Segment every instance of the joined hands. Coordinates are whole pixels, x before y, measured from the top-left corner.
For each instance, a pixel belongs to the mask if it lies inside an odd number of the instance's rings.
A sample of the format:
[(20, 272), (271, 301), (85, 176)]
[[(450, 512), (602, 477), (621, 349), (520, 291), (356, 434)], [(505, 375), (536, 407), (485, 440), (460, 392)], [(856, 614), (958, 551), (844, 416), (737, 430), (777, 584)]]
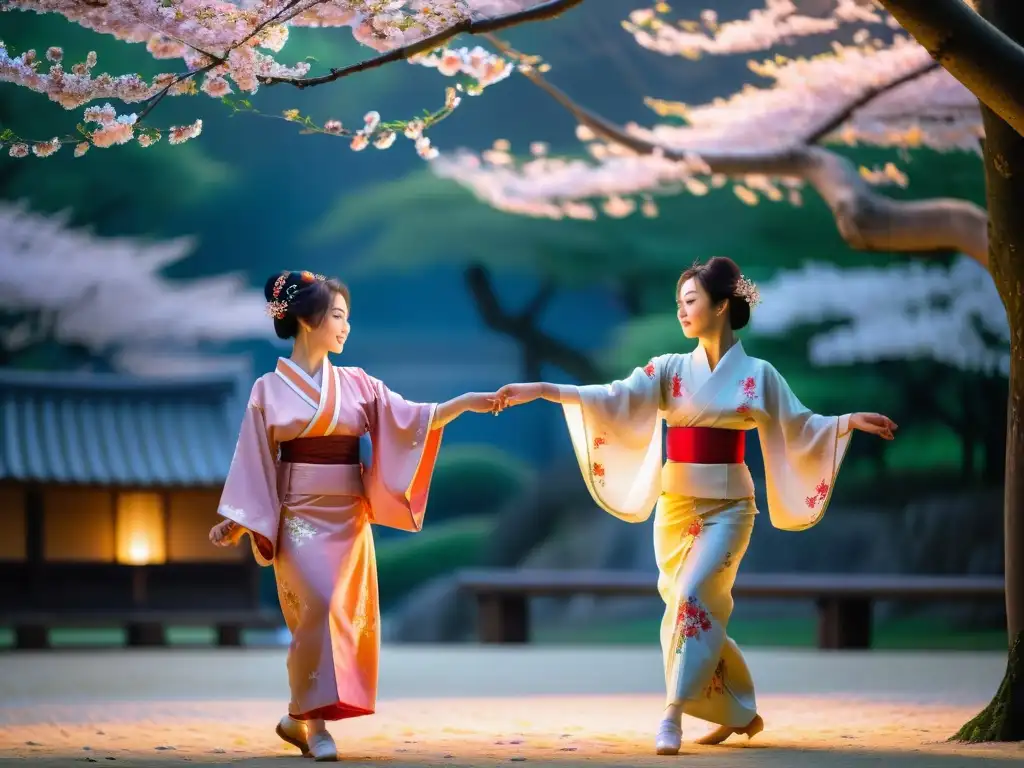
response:
[(505, 385), (494, 394), (492, 413), (496, 415), (509, 406), (519, 405), (531, 402), (542, 397), (542, 383), (516, 383)]

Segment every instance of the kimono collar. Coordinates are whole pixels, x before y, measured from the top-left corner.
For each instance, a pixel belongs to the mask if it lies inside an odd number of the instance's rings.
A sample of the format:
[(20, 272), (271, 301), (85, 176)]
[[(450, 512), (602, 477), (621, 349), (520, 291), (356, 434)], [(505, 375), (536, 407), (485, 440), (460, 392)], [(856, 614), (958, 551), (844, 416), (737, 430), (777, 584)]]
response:
[(714, 371), (712, 371), (704, 347), (699, 343), (693, 353), (694, 372), (703, 380), (710, 378), (713, 374), (719, 371), (727, 362), (731, 364), (747, 356), (741, 343), (738, 339), (725, 353), (720, 359)]
[(291, 389), (310, 405), (316, 409), (325, 392), (323, 385), (327, 381), (330, 374), (330, 364), (328, 358), (324, 358), (318, 380), (311, 376), (293, 361), (287, 358), (279, 357), (275, 373), (285, 381)]
[(704, 348), (699, 345), (691, 354), (688, 374), (690, 394), (689, 413), (689, 424), (696, 423), (703, 414), (712, 404), (717, 396), (722, 391), (722, 384), (744, 369), (744, 362), (748, 359), (741, 343), (737, 341), (721, 358), (713, 372), (710, 368)]
[(293, 362), (284, 358), (279, 358), (275, 373), (304, 401), (315, 411), (299, 437), (309, 436), (314, 437), (329, 436), (335, 431), (340, 415), (341, 393), (340, 375), (325, 356), (321, 369), (320, 382), (316, 381)]

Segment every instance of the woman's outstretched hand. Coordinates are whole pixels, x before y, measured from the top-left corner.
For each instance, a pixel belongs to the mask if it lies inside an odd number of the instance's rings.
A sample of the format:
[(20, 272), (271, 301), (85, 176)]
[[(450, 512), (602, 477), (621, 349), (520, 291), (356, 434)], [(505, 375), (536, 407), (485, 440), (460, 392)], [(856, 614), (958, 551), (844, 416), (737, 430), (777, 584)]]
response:
[(495, 414), (509, 406), (521, 405), (533, 401), (542, 397), (543, 385), (539, 383), (517, 383), (506, 385), (498, 389)]
[(497, 407), (498, 399), (497, 393), (493, 392), (489, 392), (477, 393), (466, 393), (464, 404), (465, 410), (476, 413), (489, 413), (494, 412)]
[(216, 546), (225, 547), (234, 546), (238, 544), (245, 532), (244, 528), (231, 520), (225, 520), (211, 528), (209, 535), (210, 541)]
[(849, 422), (851, 428), (877, 435), (887, 440), (893, 440), (895, 431), (898, 429), (898, 425), (893, 421), (884, 415), (876, 413), (862, 413), (851, 414)]

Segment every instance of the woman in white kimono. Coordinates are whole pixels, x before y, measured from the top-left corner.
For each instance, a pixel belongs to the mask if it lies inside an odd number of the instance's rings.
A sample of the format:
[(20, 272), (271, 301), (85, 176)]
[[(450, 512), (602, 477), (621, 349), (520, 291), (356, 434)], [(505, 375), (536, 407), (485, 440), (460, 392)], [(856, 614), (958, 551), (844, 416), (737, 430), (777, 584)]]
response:
[[(377, 577), (371, 523), (417, 532), (422, 526), (430, 482), (445, 425), (465, 412), (492, 412), (496, 400), (494, 394), (470, 393), (438, 405), (408, 402), (359, 368), (332, 366), (327, 353), (340, 354), (351, 329), (349, 291), (342, 283), (309, 273), (287, 271), (270, 277), (264, 289), (277, 336), (295, 341), (290, 359), (280, 358), (274, 371), (261, 376), (253, 386), (218, 511), (225, 520), (210, 530), (211, 541), (220, 546), (235, 545), (248, 533), (257, 562), (274, 567), (280, 602), (292, 639), (287, 661), (291, 698), (288, 712), (277, 725), (278, 736), (320, 762), (337, 760), (337, 749), (323, 721), (370, 715), (375, 711), (380, 643)], [(371, 465), (364, 474), (359, 459), (359, 436), (368, 432), (373, 445)]]
[[(768, 362), (747, 356), (734, 333), (747, 324), (758, 293), (730, 259), (718, 257), (685, 271), (676, 286), (677, 314), (684, 336), (699, 340), (693, 353), (659, 355), (625, 379), (608, 385), (572, 386), (537, 383), (507, 385), (498, 392), (498, 408), (541, 399), (561, 403), (581, 471), (594, 500), (602, 509), (627, 522), (645, 522), (656, 504), (654, 538), (660, 593), (666, 605), (661, 631), (667, 698), (665, 712), (656, 735), (657, 754), (678, 754), (681, 742), (681, 715), (685, 713), (718, 725), (698, 743), (718, 744), (736, 732), (752, 737), (764, 727), (756, 706), (753, 682), (742, 653), (726, 632), (733, 605), (731, 591), (755, 521), (754, 484), (744, 460), (745, 431), (757, 428), (764, 460), (769, 517), (774, 527), (792, 531), (807, 529), (822, 519), (853, 430), (865, 431), (891, 440), (897, 425), (881, 414), (859, 413), (830, 417), (815, 415), (801, 404), (780, 374)], [(667, 460), (662, 467), (662, 419), (668, 422)]]

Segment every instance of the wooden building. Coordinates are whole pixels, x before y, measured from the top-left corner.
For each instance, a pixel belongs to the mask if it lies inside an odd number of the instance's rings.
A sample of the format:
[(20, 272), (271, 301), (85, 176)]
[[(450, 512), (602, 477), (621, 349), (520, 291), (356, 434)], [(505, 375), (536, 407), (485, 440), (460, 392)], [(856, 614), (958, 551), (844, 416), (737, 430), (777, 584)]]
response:
[(50, 628), (80, 626), (124, 626), (129, 645), (159, 645), (166, 642), (166, 626), (216, 626), (219, 644), (240, 645), (242, 627), (278, 625), (281, 614), (260, 610), (258, 569), (247, 547), (223, 549), (209, 544), (208, 531), (215, 522), (219, 496), (233, 453), (246, 390), (234, 377), (157, 381), (112, 375), (0, 370), (0, 617), (0, 626), (14, 628), (17, 647), (47, 647)]

